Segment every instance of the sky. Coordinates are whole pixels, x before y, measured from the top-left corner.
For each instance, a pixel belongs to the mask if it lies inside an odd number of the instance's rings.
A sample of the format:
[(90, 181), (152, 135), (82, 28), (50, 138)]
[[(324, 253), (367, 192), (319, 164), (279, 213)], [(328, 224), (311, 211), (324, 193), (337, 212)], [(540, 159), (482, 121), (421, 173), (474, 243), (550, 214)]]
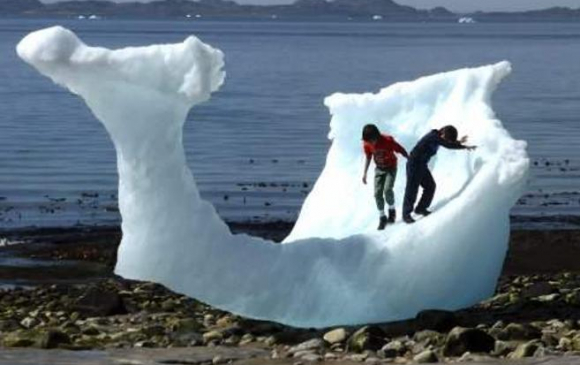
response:
[[(479, 10), (484, 11), (516, 11), (536, 9), (542, 9), (557, 6), (564, 6), (576, 9), (580, 8), (580, 0), (393, 0), (401, 5), (408, 5), (419, 8), (431, 8), (439, 6), (443, 6), (453, 11), (460, 12), (475, 11)], [(260, 4), (264, 5), (292, 3), (295, 0), (234, 0), (241, 4)], [(132, 2), (137, 0), (111, 0), (117, 2)], [(62, 0), (41, 0), (46, 3), (56, 2)]]

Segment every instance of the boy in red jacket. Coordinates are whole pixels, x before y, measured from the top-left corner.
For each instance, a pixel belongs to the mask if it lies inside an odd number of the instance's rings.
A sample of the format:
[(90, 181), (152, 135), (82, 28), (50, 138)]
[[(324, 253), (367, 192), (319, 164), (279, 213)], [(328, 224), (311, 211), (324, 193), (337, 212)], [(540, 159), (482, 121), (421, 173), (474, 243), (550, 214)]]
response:
[[(376, 203), (380, 216), (379, 230), (383, 230), (388, 222), (392, 223), (396, 220), (395, 200), (393, 188), (397, 172), (397, 161), (396, 152), (408, 158), (408, 153), (392, 136), (385, 134), (381, 134), (377, 126), (373, 124), (368, 124), (363, 129), (362, 135), (364, 152), (366, 157), (363, 176), (362, 180), (365, 185), (367, 182), (367, 173), (372, 156), (376, 165), (375, 169), (374, 188)], [(388, 219), (385, 214), (385, 201), (389, 206)]]

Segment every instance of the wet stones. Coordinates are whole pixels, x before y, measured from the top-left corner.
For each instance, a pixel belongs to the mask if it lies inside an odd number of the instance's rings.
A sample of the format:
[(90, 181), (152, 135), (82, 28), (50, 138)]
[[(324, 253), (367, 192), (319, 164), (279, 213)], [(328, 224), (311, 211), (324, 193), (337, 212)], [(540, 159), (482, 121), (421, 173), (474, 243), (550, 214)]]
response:
[[(481, 361), (485, 359), (557, 356), (577, 354), (580, 349), (580, 309), (565, 299), (580, 291), (580, 275), (571, 274), (553, 277), (543, 275), (511, 278), (503, 282), (496, 297), (471, 308), (454, 313), (443, 311), (423, 311), (414, 319), (397, 323), (368, 326), (340, 327), (325, 331), (294, 328), (271, 322), (247, 319), (216, 309), (194, 300), (172, 292), (157, 284), (108, 280), (87, 285), (42, 286), (28, 290), (8, 290), (0, 293), (0, 340), (4, 347), (13, 346), (76, 349), (97, 349), (143, 347), (181, 347), (196, 346), (237, 348), (240, 352), (253, 348), (265, 349), (266, 356), (305, 365), (320, 361), (354, 361), (370, 365), (388, 363), (426, 363), (442, 361)], [(77, 310), (76, 304), (89, 297), (102, 292), (114, 293), (126, 308), (128, 302), (134, 309), (125, 314), (89, 317)], [(539, 302), (542, 295), (526, 298), (521, 293), (536, 282), (546, 282), (553, 287), (554, 292), (546, 295), (559, 294), (551, 301)], [(445, 330), (449, 323), (461, 323), (462, 327)], [(504, 300), (510, 296), (518, 300)]]

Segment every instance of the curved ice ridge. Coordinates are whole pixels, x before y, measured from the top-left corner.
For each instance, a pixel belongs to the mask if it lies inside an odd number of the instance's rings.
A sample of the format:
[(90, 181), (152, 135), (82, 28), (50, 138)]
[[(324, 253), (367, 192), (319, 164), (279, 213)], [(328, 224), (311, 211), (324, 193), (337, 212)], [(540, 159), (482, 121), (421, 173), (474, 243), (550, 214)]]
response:
[[(524, 142), (513, 140), (489, 107), (491, 94), (510, 69), (508, 62), (425, 77), (412, 82), (395, 84), (374, 94), (335, 94), (324, 100), (332, 115), (330, 136), (332, 143), (323, 172), (306, 201), (295, 228), (283, 245), (244, 235), (232, 235), (211, 205), (200, 199), (195, 180), (186, 163), (182, 142), (182, 128), (189, 108), (208, 99), (224, 82), (223, 54), (192, 36), (180, 44), (110, 50), (85, 46), (70, 30), (54, 27), (28, 34), (16, 48), (20, 57), (59, 84), (80, 96), (109, 132), (118, 154), (119, 198), (123, 235), (115, 272), (128, 278), (154, 281), (234, 313), (298, 326), (317, 327), (387, 321), (411, 317), (425, 308), (459, 309), (492, 295), (506, 252), (509, 233), (508, 211), (524, 189), (529, 164)], [(361, 126), (376, 121), (382, 129), (395, 135), (408, 148), (429, 129), (451, 123), (480, 147), (474, 153), (441, 150), (432, 166), (438, 185), (434, 214), (410, 226), (397, 224), (382, 232), (375, 232), (376, 218), (371, 186), (362, 186)], [(402, 161), (395, 191), (400, 204), (405, 177)]]

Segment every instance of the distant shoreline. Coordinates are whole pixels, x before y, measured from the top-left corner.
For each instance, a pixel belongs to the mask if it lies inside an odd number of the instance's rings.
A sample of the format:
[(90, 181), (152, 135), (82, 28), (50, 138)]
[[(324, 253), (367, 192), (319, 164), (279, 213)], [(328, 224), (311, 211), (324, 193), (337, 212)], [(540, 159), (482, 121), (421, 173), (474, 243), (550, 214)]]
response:
[(513, 12), (487, 12), (455, 13), (443, 7), (437, 7), (425, 10), (402, 5), (390, 0), (337, 0), (333, 1), (317, 0), (298, 0), (291, 4), (277, 5), (242, 5), (233, 1), (221, 0), (180, 1), (170, 0), (161, 0), (144, 3), (135, 2), (127, 3), (116, 3), (109, 1), (70, 1), (46, 4), (38, 0), (4, 0), (0, 5), (0, 14), (7, 16), (18, 16), (30, 18), (49, 17), (75, 18), (79, 17), (96, 19), (100, 18), (117, 19), (167, 19), (184, 18), (201, 19), (206, 18), (267, 19), (307, 19), (313, 21), (336, 19), (385, 22), (449, 22), (453, 23), (500, 22), (578, 22), (580, 18), (580, 8), (553, 7), (540, 10)]

